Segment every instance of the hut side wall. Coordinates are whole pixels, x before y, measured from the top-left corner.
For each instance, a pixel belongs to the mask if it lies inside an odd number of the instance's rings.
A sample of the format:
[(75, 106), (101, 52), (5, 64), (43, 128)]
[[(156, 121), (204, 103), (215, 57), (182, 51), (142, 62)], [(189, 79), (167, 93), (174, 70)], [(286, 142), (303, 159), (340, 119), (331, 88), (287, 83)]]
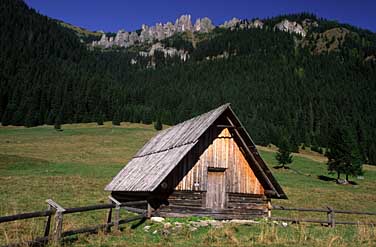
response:
[[(183, 160), (170, 177), (173, 181), (167, 182), (170, 184), (177, 184), (174, 190), (183, 191), (207, 191), (207, 186), (208, 168), (225, 168), (226, 186), (226, 193), (233, 193), (256, 194), (262, 195), (265, 191), (250, 167), (239, 147), (232, 137), (229, 130), (226, 128), (219, 133), (218, 128), (212, 127), (203, 137), (198, 144)], [(179, 177), (179, 174), (186, 174), (183, 178)]]

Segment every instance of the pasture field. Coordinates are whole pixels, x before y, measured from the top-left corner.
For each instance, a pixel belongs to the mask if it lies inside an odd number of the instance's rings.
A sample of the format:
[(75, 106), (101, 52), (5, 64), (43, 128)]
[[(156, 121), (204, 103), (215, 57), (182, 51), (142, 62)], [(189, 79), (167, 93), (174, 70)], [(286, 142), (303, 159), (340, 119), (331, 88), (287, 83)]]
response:
[[(108, 193), (103, 190), (105, 186), (137, 151), (147, 141), (157, 133), (151, 125), (123, 123), (119, 126), (113, 126), (108, 121), (101, 127), (93, 123), (62, 125), (63, 131), (56, 131), (50, 125), (32, 128), (16, 127), (0, 127), (0, 216), (6, 215), (46, 209), (45, 199), (51, 198), (66, 208), (107, 202)], [(214, 246), (323, 246), (376, 246), (376, 231), (375, 227), (357, 226), (338, 226), (333, 229), (309, 224), (290, 225), (286, 227), (264, 222), (250, 226), (230, 225), (220, 228), (206, 227), (193, 231), (185, 227), (178, 231), (172, 231), (168, 234), (162, 234), (163, 226), (147, 222), (132, 230), (128, 224), (121, 233), (82, 235), (65, 244), (69, 246)], [(376, 167), (364, 165), (364, 179), (351, 178), (357, 184), (349, 185), (338, 185), (331, 181), (319, 180), (318, 176), (326, 176), (330, 179), (334, 176), (328, 175), (325, 163), (319, 161), (326, 160), (317, 154), (310, 156), (309, 151), (295, 156), (291, 169), (273, 169), (276, 164), (273, 149), (261, 148), (260, 153), (270, 167), (273, 173), (288, 195), (289, 200), (273, 200), (272, 204), (295, 207), (322, 208), (328, 206), (338, 209), (376, 212)], [(29, 239), (42, 234), (44, 218), (0, 224), (0, 245)], [(64, 230), (102, 223), (105, 219), (106, 211), (97, 211), (87, 213), (68, 215), (64, 216)], [(345, 215), (337, 215), (337, 220), (366, 221), (376, 221), (376, 216), (364, 217)], [(306, 218), (326, 218), (324, 214), (298, 213)], [(273, 216), (297, 216), (297, 213), (273, 211)], [(150, 224), (152, 230), (145, 232), (143, 227)], [(168, 219), (172, 221), (181, 221), (181, 219)]]

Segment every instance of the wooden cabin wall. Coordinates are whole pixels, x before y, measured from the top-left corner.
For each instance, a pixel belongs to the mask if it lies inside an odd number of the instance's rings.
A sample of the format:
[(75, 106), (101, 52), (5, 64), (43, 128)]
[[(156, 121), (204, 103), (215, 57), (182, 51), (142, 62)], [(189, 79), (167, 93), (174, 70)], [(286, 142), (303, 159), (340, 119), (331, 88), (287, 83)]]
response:
[[(226, 192), (239, 193), (264, 194), (264, 189), (256, 177), (240, 149), (232, 137), (229, 130), (226, 128), (221, 131), (214, 126), (210, 128), (195, 147), (182, 161), (169, 177), (167, 183), (177, 185), (174, 190), (186, 191), (206, 191), (208, 168), (225, 168), (226, 186)], [(180, 177), (186, 174), (183, 178)]]

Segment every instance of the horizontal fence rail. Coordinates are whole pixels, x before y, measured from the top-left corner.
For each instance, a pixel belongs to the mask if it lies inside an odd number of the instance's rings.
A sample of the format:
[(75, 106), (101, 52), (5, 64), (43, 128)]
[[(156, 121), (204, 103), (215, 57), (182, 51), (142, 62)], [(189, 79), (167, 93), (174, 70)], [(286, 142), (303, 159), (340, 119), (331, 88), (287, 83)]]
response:
[[(4, 247), (33, 246), (39, 246), (44, 245), (51, 241), (56, 245), (60, 244), (62, 238), (78, 234), (87, 233), (95, 233), (104, 230), (108, 233), (113, 226), (117, 231), (120, 225), (143, 219), (151, 216), (146, 209), (136, 208), (131, 206), (141, 206), (145, 205), (145, 208), (149, 208), (147, 201), (137, 201), (122, 203), (117, 202), (114, 198), (109, 197), (111, 203), (69, 208), (64, 208), (50, 199), (47, 200), (48, 205), (48, 209), (44, 211), (37, 211), (0, 217), (0, 223), (10, 222), (20, 220), (43, 217), (47, 217), (45, 227), (44, 236), (30, 241), (5, 245)], [(77, 213), (99, 210), (103, 210), (104, 209), (109, 209), (105, 224), (104, 224), (65, 231), (62, 231), (63, 227), (63, 215)], [(120, 209), (122, 209), (139, 214), (136, 216), (124, 219), (120, 219)], [(52, 216), (54, 216), (55, 220), (52, 234), (50, 234), (51, 220)], [(112, 217), (113, 208), (115, 211), (114, 217)]]
[[(52, 210), (46, 210), (44, 211), (38, 211), (26, 213), (17, 214), (13, 215), (5, 216), (0, 217), (0, 223), (9, 222), (19, 220), (34, 218), (49, 216), (54, 215), (56, 211)], [(96, 210), (107, 209), (115, 208), (117, 206), (113, 204), (98, 204), (100, 205), (95, 205), (80, 207), (72, 208), (68, 208), (62, 213), (65, 214), (70, 214), (75, 213), (92, 211)], [(147, 205), (147, 201), (137, 201), (133, 202), (121, 203), (120, 207), (132, 212), (138, 213), (142, 213), (143, 211), (142, 209), (134, 208), (130, 207), (130, 206), (143, 204)]]
[[(10, 222), (20, 220), (43, 217), (47, 217), (45, 227), (44, 236), (35, 239), (27, 242), (10, 244), (4, 246), (8, 247), (44, 245), (51, 241), (56, 245), (59, 245), (64, 237), (70, 236), (83, 233), (95, 233), (99, 231), (109, 232), (113, 228), (119, 231), (120, 225), (135, 221), (150, 218), (152, 210), (147, 201), (137, 201), (121, 203), (110, 196), (110, 203), (70, 208), (65, 208), (50, 199), (46, 201), (48, 204), (48, 209), (44, 211), (38, 211), (5, 216), (0, 217), (0, 223)], [(334, 209), (330, 207), (324, 208), (301, 208), (287, 207), (276, 205), (270, 205), (268, 215), (268, 219), (279, 221), (287, 221), (295, 223), (303, 222), (324, 224), (334, 228), (336, 224), (358, 225), (359, 224), (376, 225), (376, 222), (357, 222), (337, 221), (335, 217), (338, 214), (371, 215), (376, 215), (376, 212), (364, 212)], [(77, 213), (99, 210), (109, 209), (105, 224), (63, 231), (63, 215)], [(279, 217), (271, 217), (271, 213), (276, 210), (285, 211), (311, 212), (326, 213), (328, 220)], [(137, 216), (126, 218), (128, 219), (120, 219), (120, 209), (122, 209), (139, 214)], [(52, 217), (54, 217), (54, 224), (52, 234), (50, 234)], [(144, 206), (145, 209), (133, 207), (135, 206)]]
[(297, 223), (302, 222), (315, 223), (326, 224), (331, 227), (335, 227), (336, 224), (359, 225), (371, 225), (375, 226), (376, 222), (358, 222), (342, 221), (338, 221), (334, 218), (336, 214), (342, 214), (365, 215), (376, 215), (376, 212), (362, 212), (358, 211), (342, 210), (334, 209), (330, 207), (324, 208), (299, 208), (287, 207), (276, 205), (272, 205), (271, 210), (289, 211), (308, 212), (319, 212), (327, 214), (327, 220), (310, 219), (298, 218), (276, 217), (269, 217), (270, 219), (278, 221), (287, 221)]

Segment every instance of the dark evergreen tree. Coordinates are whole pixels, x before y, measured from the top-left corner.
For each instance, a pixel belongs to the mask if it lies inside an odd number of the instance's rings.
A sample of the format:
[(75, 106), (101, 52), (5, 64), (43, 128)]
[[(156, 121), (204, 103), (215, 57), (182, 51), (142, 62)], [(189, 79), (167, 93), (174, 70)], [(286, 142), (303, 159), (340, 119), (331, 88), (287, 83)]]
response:
[(104, 120), (103, 115), (102, 113), (98, 113), (96, 117), (96, 121), (98, 125), (103, 125), (104, 124)]
[(346, 129), (335, 128), (337, 129), (333, 130), (329, 140), (328, 146), (328, 150), (326, 154), (328, 158), (328, 168), (329, 172), (333, 173), (337, 173), (337, 179), (341, 179), (340, 178), (341, 173), (346, 175), (346, 181), (348, 181), (348, 175), (356, 176), (362, 174), (362, 160), (359, 148), (354, 142), (351, 138), (350, 131)]
[(158, 119), (154, 122), (154, 126), (155, 130), (159, 131), (163, 129), (163, 126), (161, 121), (160, 118), (156, 118)]
[(278, 152), (277, 152), (275, 157), (279, 165), (281, 165), (282, 168), (286, 168), (286, 165), (290, 164), (293, 162), (293, 158), (291, 154), (291, 150), (290, 145), (287, 139), (287, 138), (283, 137), (281, 141), (279, 147)]
[(114, 115), (112, 120), (112, 124), (115, 125), (120, 126), (121, 122), (121, 116), (119, 111), (116, 111)]

